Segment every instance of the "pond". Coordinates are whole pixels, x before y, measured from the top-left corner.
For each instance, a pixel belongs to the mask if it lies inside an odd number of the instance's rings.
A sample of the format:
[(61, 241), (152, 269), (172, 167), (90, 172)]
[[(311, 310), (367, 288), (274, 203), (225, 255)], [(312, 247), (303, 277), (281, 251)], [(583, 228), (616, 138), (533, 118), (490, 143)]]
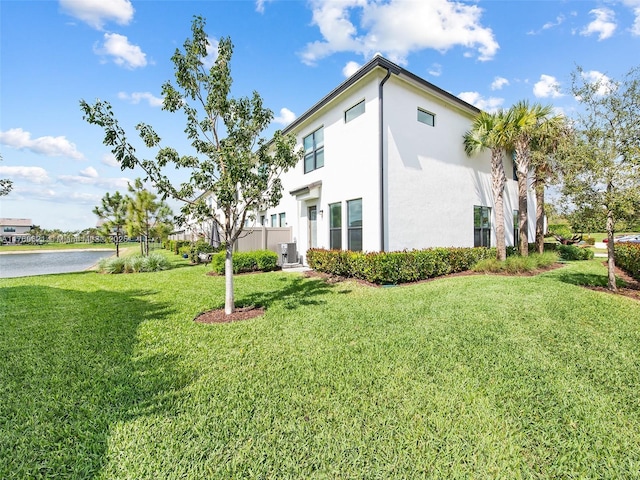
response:
[(112, 250), (92, 251), (61, 250), (62, 251), (48, 252), (8, 253), (0, 254), (0, 278), (9, 278), (48, 274), (64, 273), (84, 271), (96, 264), (101, 259), (115, 254)]

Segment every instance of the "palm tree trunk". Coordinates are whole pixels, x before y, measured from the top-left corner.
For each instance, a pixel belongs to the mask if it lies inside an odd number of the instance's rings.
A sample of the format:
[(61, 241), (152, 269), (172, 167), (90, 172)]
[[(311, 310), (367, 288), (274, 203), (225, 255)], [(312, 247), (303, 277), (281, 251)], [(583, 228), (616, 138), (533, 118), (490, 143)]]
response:
[(492, 173), (492, 191), (494, 199), (494, 203), (496, 227), (496, 253), (498, 261), (504, 261), (506, 257), (505, 226), (504, 217), (504, 186), (506, 182), (506, 178), (501, 150), (493, 151), (491, 156), (492, 165), (491, 169)]
[(545, 208), (544, 187), (544, 183), (540, 178), (536, 178), (535, 183), (536, 207), (536, 249), (537, 253), (542, 254), (544, 251), (544, 226)]
[(515, 146), (516, 154), (516, 159), (518, 178), (518, 194), (519, 216), (519, 252), (521, 256), (528, 256), (528, 192), (528, 180), (529, 166), (528, 147), (526, 143), (520, 142), (516, 142)]

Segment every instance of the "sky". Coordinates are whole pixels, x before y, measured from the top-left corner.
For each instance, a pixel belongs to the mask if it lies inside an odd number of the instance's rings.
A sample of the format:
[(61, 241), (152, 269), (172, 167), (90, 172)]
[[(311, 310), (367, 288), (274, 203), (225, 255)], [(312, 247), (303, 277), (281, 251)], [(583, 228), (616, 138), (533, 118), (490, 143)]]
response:
[[(570, 116), (579, 106), (570, 93), (571, 75), (580, 65), (587, 81), (620, 80), (630, 69), (640, 64), (640, 0), (490, 0), (468, 1), (438, 0), (201, 0), (197, 1), (145, 0), (1, 0), (0, 13), (0, 177), (13, 180), (14, 190), (0, 200), (0, 218), (28, 218), (41, 228), (74, 231), (97, 225), (93, 210), (107, 191), (126, 193), (128, 183), (144, 175), (138, 170), (122, 170), (103, 142), (103, 130), (83, 120), (79, 101), (107, 100), (133, 143), (136, 138), (134, 126), (141, 121), (153, 125), (165, 143), (182, 151), (188, 148), (181, 114), (162, 111), (161, 85), (174, 77), (171, 57), (189, 36), (194, 15), (203, 16), (214, 59), (218, 39), (229, 36), (235, 47), (232, 60), (233, 96), (246, 96), (257, 90), (275, 117), (264, 138), (294, 120), (378, 53), (441, 88), (482, 109), (492, 112), (521, 100), (553, 105), (557, 112)], [(153, 158), (154, 152), (137, 151), (145, 158)]]

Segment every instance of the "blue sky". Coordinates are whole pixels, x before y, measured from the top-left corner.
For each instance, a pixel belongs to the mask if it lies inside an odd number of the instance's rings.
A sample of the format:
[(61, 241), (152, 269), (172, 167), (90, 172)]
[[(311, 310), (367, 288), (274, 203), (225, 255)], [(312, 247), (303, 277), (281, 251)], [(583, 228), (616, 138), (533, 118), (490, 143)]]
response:
[[(1, 0), (0, 7), (0, 178), (12, 178), (15, 190), (0, 200), (0, 217), (29, 218), (42, 227), (77, 230), (96, 225), (92, 210), (106, 192), (126, 192), (127, 182), (143, 175), (139, 171), (121, 170), (102, 141), (102, 130), (83, 121), (79, 105), (80, 98), (91, 102), (98, 98), (111, 102), (119, 120), (136, 138), (132, 127), (141, 120), (155, 126), (166, 144), (185, 149), (183, 117), (160, 110), (162, 83), (173, 78), (172, 53), (188, 38), (193, 15), (204, 16), (211, 44), (228, 35), (235, 45), (232, 67), (234, 96), (259, 92), (276, 117), (266, 136), (301, 114), (377, 53), (482, 109), (493, 110), (524, 99), (552, 105), (569, 116), (578, 106), (569, 93), (571, 71), (579, 64), (591, 79), (619, 79), (640, 61), (640, 0), (600, 1), (513, 0), (463, 1), (439, 0), (180, 1), (92, 0)], [(139, 150), (148, 159), (155, 154)]]

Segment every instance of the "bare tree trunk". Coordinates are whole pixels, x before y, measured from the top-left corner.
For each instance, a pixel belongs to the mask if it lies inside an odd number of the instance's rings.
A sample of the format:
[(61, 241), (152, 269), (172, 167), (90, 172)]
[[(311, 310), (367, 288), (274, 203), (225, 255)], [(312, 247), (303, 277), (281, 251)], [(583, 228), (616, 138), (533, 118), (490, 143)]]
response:
[(496, 239), (497, 261), (504, 261), (506, 257), (505, 226), (504, 219), (504, 186), (506, 182), (506, 178), (502, 156), (502, 151), (498, 151), (495, 155), (492, 151), (492, 170), (493, 174), (492, 183), (492, 187), (495, 206), (496, 230)]
[(540, 179), (536, 179), (535, 184), (536, 206), (536, 247), (537, 253), (542, 254), (544, 251), (544, 226), (545, 208), (544, 187), (544, 183)]
[(227, 315), (231, 314), (235, 311), (233, 277), (233, 242), (227, 240), (226, 245), (225, 268), (225, 314)]
[(606, 225), (608, 242), (607, 247), (608, 258), (607, 262), (608, 276), (608, 289), (612, 291), (617, 291), (617, 288), (615, 274), (615, 261), (614, 238), (614, 220), (612, 211), (607, 208), (607, 220)]

